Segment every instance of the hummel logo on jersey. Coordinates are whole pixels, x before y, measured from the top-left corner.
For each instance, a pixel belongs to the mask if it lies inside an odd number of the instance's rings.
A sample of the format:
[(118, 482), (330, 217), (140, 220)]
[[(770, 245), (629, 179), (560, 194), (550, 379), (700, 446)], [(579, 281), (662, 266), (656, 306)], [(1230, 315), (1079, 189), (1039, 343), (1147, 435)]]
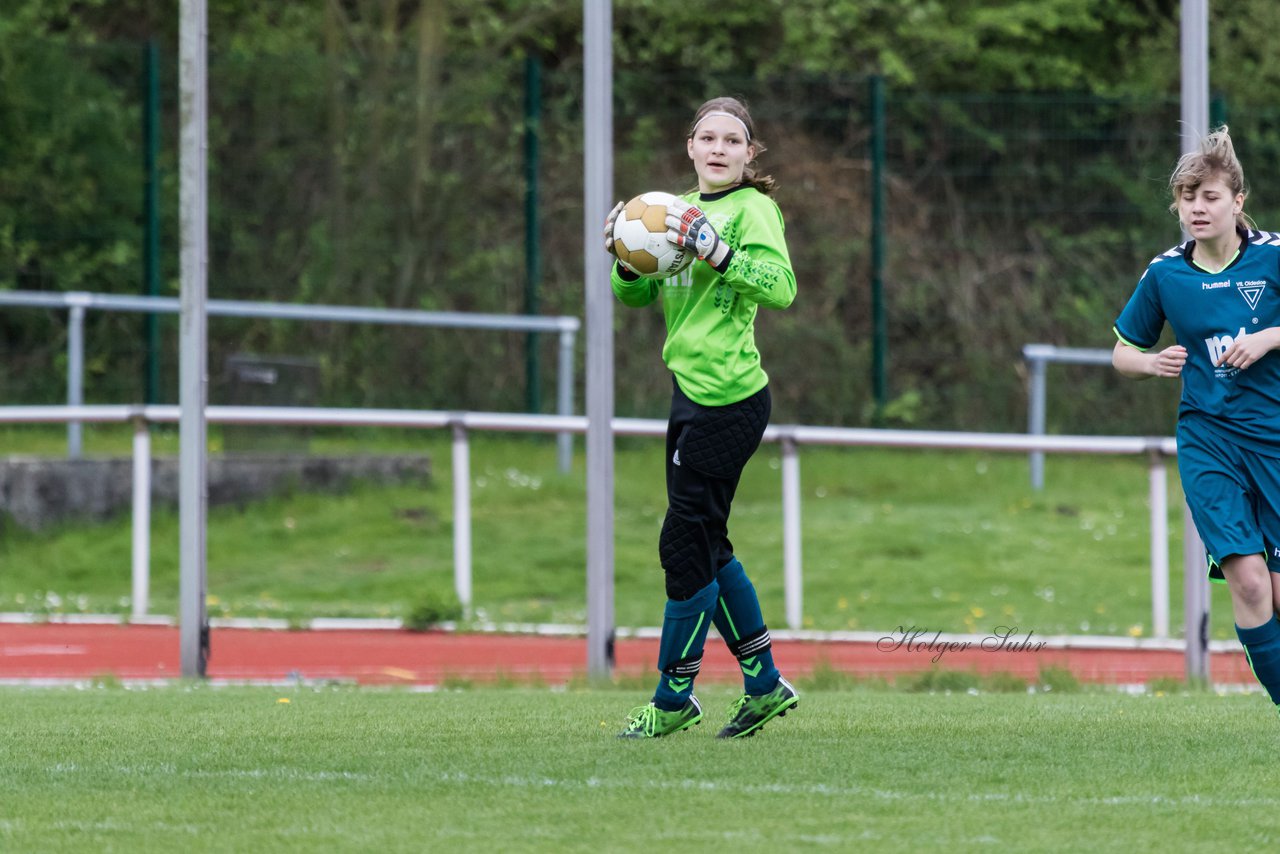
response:
[(1237, 284), (1237, 290), (1246, 301), (1251, 310), (1256, 310), (1258, 306), (1260, 298), (1266, 287), (1266, 280), (1256, 280), (1254, 281), (1247, 281)]
[(1211, 360), (1215, 365), (1219, 362), (1227, 350), (1238, 340), (1242, 338), (1248, 333), (1242, 326), (1235, 335), (1223, 334), (1204, 339), (1210, 355)]
[(1231, 283), (1229, 279), (1228, 281), (1216, 282), (1202, 282), (1202, 290), (1210, 290), (1230, 287)]
[(672, 460), (673, 464), (677, 466), (681, 465), (679, 450), (677, 449), (674, 454)]

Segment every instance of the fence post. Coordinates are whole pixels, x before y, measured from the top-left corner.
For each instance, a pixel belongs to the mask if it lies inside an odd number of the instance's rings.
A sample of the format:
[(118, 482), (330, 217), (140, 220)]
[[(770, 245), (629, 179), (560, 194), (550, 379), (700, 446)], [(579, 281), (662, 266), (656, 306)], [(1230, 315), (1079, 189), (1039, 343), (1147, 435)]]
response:
[[(557, 372), (557, 414), (565, 416), (573, 415), (574, 376), (573, 371), (576, 334), (571, 330), (561, 330), (559, 338), (559, 360)], [(573, 451), (573, 434), (569, 432), (562, 432), (557, 435), (558, 459), (558, 469), (561, 474), (566, 474), (571, 470)]]
[[(143, 294), (157, 297), (160, 293), (159, 195), (160, 181), (158, 162), (159, 154), (160, 107), (157, 39), (151, 38), (144, 44), (143, 101), (144, 176), (143, 189)], [(160, 351), (159, 318), (153, 311), (144, 315), (145, 360), (144, 377), (144, 403), (155, 404), (160, 401), (160, 374), (159, 365)]]
[(133, 488), (132, 503), (132, 617), (136, 621), (146, 616), (149, 609), (150, 519), (151, 485), (151, 445), (148, 423), (142, 415), (136, 415), (133, 420), (134, 432), (133, 436), (132, 477)]
[[(541, 62), (535, 55), (528, 55), (525, 65), (525, 125), (524, 129), (525, 181), (525, 314), (537, 316), (541, 275), (540, 232), (538, 210), (539, 144), (541, 104)], [(539, 364), (539, 332), (529, 332), (526, 341), (526, 380), (527, 410), (532, 413), (541, 411), (541, 388)]]
[(472, 615), (472, 557), (469, 448), (467, 432), (461, 416), (452, 423), (453, 442), (452, 447), (452, 468), (454, 524), (454, 561), (455, 591), (463, 610), (464, 616), (469, 619)]
[(1207, 684), (1210, 676), (1208, 648), (1209, 614), (1209, 587), (1206, 575), (1205, 550), (1188, 508), (1184, 507), (1184, 535), (1183, 539), (1184, 577), (1185, 649), (1187, 682)]
[[(69, 309), (68, 338), (67, 396), (67, 406), (82, 406), (83, 400), (84, 346), (84, 330), (85, 310), (91, 300), (88, 293), (76, 292), (67, 294)], [(82, 424), (78, 421), (68, 421), (67, 427), (68, 447), (68, 458), (73, 459), (80, 459), (82, 450)]]
[(1151, 581), (1154, 637), (1164, 639), (1169, 637), (1169, 581), (1167, 475), (1164, 456), (1158, 449), (1158, 440), (1153, 440), (1153, 446), (1148, 456), (1149, 462)]
[[(1024, 356), (1030, 364), (1030, 383), (1028, 431), (1031, 435), (1039, 437), (1045, 435), (1046, 425), (1046, 360), (1024, 348)], [(1043, 451), (1033, 451), (1030, 455), (1030, 475), (1032, 488), (1038, 491), (1044, 488), (1044, 467), (1045, 455)]]
[(800, 474), (797, 445), (793, 436), (784, 436), (781, 440), (782, 465), (784, 573), (785, 608), (788, 627), (793, 630), (802, 629), (802, 567)]
[(885, 232), (886, 228), (884, 211), (885, 161), (885, 138), (886, 134), (884, 84), (883, 76), (873, 75), (868, 79), (868, 89), (871, 133), (870, 148), (871, 172), (871, 272), (872, 340), (872, 385), (875, 404), (875, 422), (880, 423), (888, 398), (887, 384), (887, 320), (883, 284), (883, 274), (885, 263)]

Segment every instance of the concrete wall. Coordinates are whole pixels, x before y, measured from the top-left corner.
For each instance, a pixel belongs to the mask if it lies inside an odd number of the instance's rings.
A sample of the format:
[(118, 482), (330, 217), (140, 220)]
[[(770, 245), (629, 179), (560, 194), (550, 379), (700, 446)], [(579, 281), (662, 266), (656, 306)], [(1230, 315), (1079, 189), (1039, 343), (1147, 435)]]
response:
[[(128, 458), (71, 460), (24, 457), (0, 458), (0, 525), (7, 519), (32, 531), (64, 520), (99, 521), (130, 512), (132, 499), (132, 460)], [(400, 456), (329, 457), (291, 454), (236, 455), (209, 458), (208, 489), (210, 506), (238, 504), (290, 492), (337, 492), (350, 488), (357, 480), (387, 484), (410, 482), (429, 483), (431, 463), (426, 455)], [(176, 458), (153, 458), (152, 506), (177, 506), (178, 467)]]

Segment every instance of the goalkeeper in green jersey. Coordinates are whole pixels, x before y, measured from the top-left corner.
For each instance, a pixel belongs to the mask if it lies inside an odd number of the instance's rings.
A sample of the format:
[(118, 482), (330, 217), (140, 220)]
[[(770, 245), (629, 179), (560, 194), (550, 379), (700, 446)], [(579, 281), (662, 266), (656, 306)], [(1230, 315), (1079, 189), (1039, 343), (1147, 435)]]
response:
[[(700, 722), (703, 710), (692, 691), (711, 622), (739, 661), (744, 680), (744, 695), (734, 703), (719, 738), (751, 736), (766, 723), (798, 705), (798, 693), (778, 672), (755, 589), (734, 552), (726, 530), (732, 502), (743, 468), (760, 443), (772, 409), (768, 381), (753, 339), (757, 307), (786, 308), (797, 293), (779, 208), (769, 195), (775, 187), (771, 177), (757, 175), (751, 164), (764, 149), (746, 107), (734, 98), (715, 98), (699, 107), (688, 135), (687, 150), (697, 174), (698, 188), (671, 202), (667, 212), (668, 239), (693, 251), (699, 260), (674, 277), (658, 280), (639, 278), (615, 262), (611, 285), (620, 302), (638, 308), (661, 300), (668, 331), (662, 354), (674, 380), (665, 454), (668, 508), (658, 543), (667, 592), (658, 662), (660, 677), (652, 702), (633, 711), (621, 737), (643, 738), (672, 734)], [(621, 202), (610, 214), (605, 231), (606, 249), (612, 252), (612, 225), (622, 208)]]

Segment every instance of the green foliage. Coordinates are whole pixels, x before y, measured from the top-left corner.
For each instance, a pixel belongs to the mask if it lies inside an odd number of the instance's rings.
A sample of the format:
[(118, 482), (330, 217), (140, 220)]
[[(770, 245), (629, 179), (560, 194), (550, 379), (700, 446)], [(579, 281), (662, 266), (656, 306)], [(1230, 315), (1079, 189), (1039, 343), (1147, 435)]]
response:
[(0, 40), (0, 139), (4, 140), (5, 157), (0, 162), (0, 184), (6, 189), (0, 199), (5, 251), (0, 277), (29, 289), (118, 290), (131, 279), (138, 257), (133, 225), (141, 200), (139, 160), (135, 131), (139, 117), (136, 103), (117, 86), (138, 68), (134, 49), (90, 48), (71, 53), (48, 42), (14, 37)]
[(1051, 691), (1059, 693), (1078, 693), (1081, 689), (1081, 684), (1076, 676), (1068, 668), (1049, 666), (1041, 669), (1037, 681), (1037, 687), (1043, 691)]
[(1184, 694), (1193, 689), (1201, 686), (1190, 685), (1185, 678), (1171, 677), (1161, 677), (1149, 681), (1145, 687), (1148, 692), (1154, 694)]
[(977, 673), (943, 668), (933, 668), (901, 679), (909, 691), (920, 693), (929, 693), (976, 692), (981, 682), (981, 678)]
[(436, 589), (429, 589), (420, 595), (404, 619), (404, 627), (416, 631), (425, 631), (437, 627), (442, 623), (460, 621), (463, 616), (463, 609), (456, 596), (452, 591), (442, 592)]
[[(757, 327), (780, 421), (843, 424), (887, 423), (936, 428), (1019, 430), (1025, 425), (1024, 343), (1110, 347), (1110, 325), (1148, 259), (1178, 239), (1162, 186), (1178, 151), (1176, 5), (1170, 0), (959, 0), (771, 0), (723, 4), (716, 13), (652, 0), (617, 0), (614, 5), (615, 194), (687, 189), (693, 181), (682, 139), (692, 111), (705, 97), (728, 92), (746, 97), (769, 149), (760, 166), (777, 177), (800, 296), (786, 313), (762, 312)], [(538, 178), (542, 313), (582, 315), (582, 5), (554, 0), (357, 0), (306, 5), (214, 0), (209, 6), (211, 297), (504, 313), (524, 311), (525, 59), (534, 56), (544, 68)], [(162, 0), (14, 1), (0, 24), (0, 287), (135, 293), (141, 273), (141, 47), (150, 37), (161, 49), (161, 287), (178, 292), (177, 14)], [(410, 328), (216, 319), (211, 325), (211, 400), (231, 404), (225, 361), (236, 352), (310, 356), (320, 364), (322, 405), (511, 410), (524, 403), (526, 336)], [(1212, 9), (1214, 69), (1246, 167), (1280, 157), (1280, 112), (1258, 95), (1280, 71), (1265, 41), (1280, 8), (1265, 0)], [(1050, 397), (1051, 431), (1168, 433), (1177, 390), (1169, 383), (1128, 384), (1098, 368), (1054, 369), (1052, 380), (1075, 393)], [(887, 78), (889, 412), (876, 412), (871, 390), (867, 72)], [(61, 312), (0, 311), (0, 399), (16, 404), (64, 399), (65, 322)], [(664, 330), (659, 312), (617, 310), (618, 410), (627, 415), (661, 415), (670, 385), (658, 355)], [(144, 354), (139, 316), (90, 313), (87, 397), (92, 403), (140, 400)], [(176, 323), (162, 319), (162, 402), (176, 400)], [(1279, 209), (1262, 182), (1249, 205), (1264, 229)], [(540, 336), (541, 383), (553, 383), (556, 341)]]
[(1018, 0), (996, 4), (979, 0), (900, 2), (896, 0), (802, 0), (779, 5), (778, 14), (783, 23), (784, 47), (774, 58), (769, 70), (798, 67), (810, 71), (876, 71), (895, 84), (956, 91), (1109, 90), (1128, 60), (1123, 47), (1152, 30), (1152, 7), (1166, 4), (1125, 0)]

